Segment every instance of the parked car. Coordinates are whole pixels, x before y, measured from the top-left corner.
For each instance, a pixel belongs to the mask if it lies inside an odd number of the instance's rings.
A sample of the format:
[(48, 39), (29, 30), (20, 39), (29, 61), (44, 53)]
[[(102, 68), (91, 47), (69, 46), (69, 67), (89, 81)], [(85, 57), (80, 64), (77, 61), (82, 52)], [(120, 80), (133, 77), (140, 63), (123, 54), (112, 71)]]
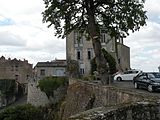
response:
[(123, 73), (118, 73), (118, 74), (114, 76), (114, 80), (120, 81), (125, 80), (133, 80), (134, 77), (138, 75), (138, 74), (142, 72), (141, 70), (131, 69), (133, 70), (129, 70)]
[(134, 78), (133, 80), (134, 86), (136, 89), (141, 88), (147, 89), (150, 93), (151, 92), (155, 91), (160, 90), (160, 73), (158, 72), (144, 72), (142, 73), (141, 73), (135, 77)]

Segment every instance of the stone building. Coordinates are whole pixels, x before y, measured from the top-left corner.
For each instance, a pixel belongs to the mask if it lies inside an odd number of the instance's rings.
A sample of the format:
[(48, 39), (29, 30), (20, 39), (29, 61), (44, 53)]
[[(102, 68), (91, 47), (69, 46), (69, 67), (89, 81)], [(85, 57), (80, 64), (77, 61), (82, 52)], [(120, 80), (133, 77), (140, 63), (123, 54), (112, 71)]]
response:
[[(78, 61), (79, 65), (79, 70), (81, 75), (86, 75), (90, 74), (91, 67), (90, 63), (91, 59), (93, 59), (95, 55), (94, 54), (93, 45), (92, 47), (92, 42), (91, 40), (87, 41), (85, 36), (82, 36), (79, 40), (79, 33), (75, 31), (74, 31), (67, 35), (66, 40), (66, 54), (67, 60), (74, 60)], [(100, 37), (102, 48), (103, 48), (113, 56), (118, 64), (117, 65), (117, 70), (121, 70), (123, 71), (129, 69), (130, 69), (130, 48), (127, 46), (123, 44), (123, 40), (120, 40), (118, 41), (114, 39), (111, 39), (111, 38), (102, 28), (101, 33), (101, 39)]]
[(19, 84), (22, 88), (23, 86), (23, 92), (26, 93), (27, 93), (28, 83), (28, 82), (33, 76), (32, 64), (28, 63), (28, 61), (26, 60), (23, 61), (19, 60), (15, 59), (17, 58), (12, 59), (8, 58), (10, 59), (5, 59), (5, 58), (3, 55), (0, 59), (0, 79), (12, 79), (16, 80), (17, 84)]
[(67, 65), (66, 60), (54, 60), (50, 62), (49, 61), (47, 62), (38, 62), (35, 67), (34, 69), (35, 73), (35, 79), (39, 79), (37, 80), (44, 78), (44, 77), (55, 76), (66, 76), (66, 67)]

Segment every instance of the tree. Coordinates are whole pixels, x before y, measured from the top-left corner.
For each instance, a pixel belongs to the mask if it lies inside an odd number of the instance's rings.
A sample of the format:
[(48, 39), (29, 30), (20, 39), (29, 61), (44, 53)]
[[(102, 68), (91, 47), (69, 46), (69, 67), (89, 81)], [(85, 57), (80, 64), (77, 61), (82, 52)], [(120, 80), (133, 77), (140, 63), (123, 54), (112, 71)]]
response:
[(45, 92), (48, 98), (51, 96), (53, 97), (54, 95), (54, 90), (55, 90), (62, 86), (67, 86), (68, 85), (68, 81), (66, 77), (46, 77), (44, 78), (37, 83), (39, 83), (38, 86), (41, 90), (41, 91)]
[(122, 39), (127, 36), (129, 35), (129, 31), (131, 30), (133, 32), (139, 30), (141, 25), (142, 26), (146, 24), (147, 15), (146, 17), (146, 11), (143, 10), (145, 0), (44, 0), (45, 6), (45, 11), (41, 14), (43, 14), (43, 22), (49, 22), (51, 23), (47, 26), (49, 27), (53, 25), (56, 30), (56, 31), (55, 35), (63, 38), (72, 31), (76, 29), (77, 30), (82, 33), (83, 33), (89, 37), (92, 41), (96, 59), (98, 73), (99, 72), (102, 81), (107, 79), (108, 77), (108, 66), (106, 61), (103, 55), (101, 50), (100, 35), (100, 28), (102, 27), (106, 29), (106, 33), (108, 33), (112, 38), (117, 39)]

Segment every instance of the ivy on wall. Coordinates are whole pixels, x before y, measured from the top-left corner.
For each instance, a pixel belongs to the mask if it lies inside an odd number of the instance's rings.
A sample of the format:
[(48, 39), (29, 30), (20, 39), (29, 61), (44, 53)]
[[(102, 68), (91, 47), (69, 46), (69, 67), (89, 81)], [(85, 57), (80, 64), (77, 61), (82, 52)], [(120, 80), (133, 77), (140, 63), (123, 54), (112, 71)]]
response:
[(102, 51), (104, 55), (105, 59), (106, 59), (109, 66), (109, 70), (110, 74), (114, 74), (116, 71), (116, 61), (115, 60), (110, 53), (108, 53), (103, 47)]
[(1, 79), (0, 82), (0, 86), (1, 96), (6, 96), (7, 97), (14, 96), (16, 93), (16, 84), (15, 80), (11, 79)]
[[(114, 58), (113, 59), (112, 55), (108, 53), (105, 49), (102, 49), (102, 51), (107, 62), (109, 66), (109, 72), (110, 74), (114, 74), (116, 71), (116, 62)], [(95, 73), (93, 72), (96, 71), (97, 67), (96, 62), (94, 57), (91, 61), (91, 74)]]

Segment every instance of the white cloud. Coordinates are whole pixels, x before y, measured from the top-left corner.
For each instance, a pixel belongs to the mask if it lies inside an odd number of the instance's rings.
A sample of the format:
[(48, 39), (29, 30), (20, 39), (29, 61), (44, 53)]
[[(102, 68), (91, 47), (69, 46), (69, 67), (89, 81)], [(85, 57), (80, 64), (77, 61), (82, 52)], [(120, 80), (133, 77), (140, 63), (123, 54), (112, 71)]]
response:
[(134, 32), (136, 33), (132, 34), (125, 39), (125, 43), (130, 47), (131, 51), (131, 67), (134, 68), (139, 68), (145, 71), (158, 71), (158, 67), (160, 64), (160, 60), (159, 62), (160, 57), (159, 52), (160, 54), (160, 39), (159, 41), (160, 36), (159, 34), (160, 28), (160, 24), (153, 22), (149, 22), (148, 20), (147, 24), (148, 25), (144, 27), (138, 32)]
[[(0, 0), (0, 56), (3, 55), (7, 57), (22, 59), (24, 58), (29, 60), (30, 63), (35, 63), (39, 61), (48, 61), (52, 60), (56, 58), (63, 59), (65, 58), (65, 39), (59, 39), (54, 36), (54, 32), (53, 28), (47, 28), (47, 25), (42, 23), (42, 14), (41, 14), (44, 10), (44, 5), (43, 0)], [(157, 68), (160, 64), (160, 39), (159, 41), (160, 35), (159, 33), (160, 29), (159, 19), (160, 17), (160, 0), (146, 0), (145, 6), (145, 10), (147, 10), (148, 19), (147, 26), (143, 27), (139, 32), (136, 32), (125, 39), (125, 43), (130, 47), (131, 51), (131, 68), (137, 68), (141, 69), (145, 71), (152, 71), (158, 70)]]
[[(34, 64), (39, 61), (48, 61), (52, 60), (56, 58), (61, 59), (65, 59), (65, 40), (63, 40), (59, 39), (54, 36), (54, 30), (51, 28), (47, 28), (47, 25), (42, 23), (42, 13), (44, 9), (44, 5), (43, 0), (0, 0), (0, 21), (3, 21), (3, 25), (2, 27), (0, 23), (0, 55), (3, 55), (7, 57), (12, 57), (12, 58), (16, 57), (20, 59), (24, 58), (29, 60), (29, 62), (34, 63)], [(13, 24), (4, 24), (4, 19), (8, 19), (14, 21)]]

